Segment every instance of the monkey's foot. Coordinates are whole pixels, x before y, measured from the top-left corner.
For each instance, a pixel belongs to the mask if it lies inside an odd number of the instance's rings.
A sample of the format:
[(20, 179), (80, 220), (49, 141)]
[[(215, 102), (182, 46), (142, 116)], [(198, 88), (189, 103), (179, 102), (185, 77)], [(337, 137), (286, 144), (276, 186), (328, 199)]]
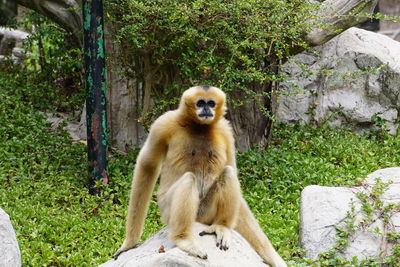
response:
[(177, 247), (184, 251), (193, 256), (198, 257), (202, 259), (207, 259), (207, 255), (206, 253), (197, 242), (195, 239), (178, 239), (174, 241)]
[(231, 231), (232, 230), (227, 227), (221, 225), (216, 224), (210, 225), (207, 229), (200, 233), (198, 234), (201, 236), (209, 234), (215, 234), (216, 236), (216, 246), (225, 251), (229, 248), (229, 246), (231, 239)]
[(136, 245), (132, 242), (127, 242), (129, 241), (125, 240), (121, 247), (120, 247), (114, 255), (114, 260), (117, 260), (120, 255), (124, 252), (128, 251), (129, 250), (137, 247), (137, 245)]

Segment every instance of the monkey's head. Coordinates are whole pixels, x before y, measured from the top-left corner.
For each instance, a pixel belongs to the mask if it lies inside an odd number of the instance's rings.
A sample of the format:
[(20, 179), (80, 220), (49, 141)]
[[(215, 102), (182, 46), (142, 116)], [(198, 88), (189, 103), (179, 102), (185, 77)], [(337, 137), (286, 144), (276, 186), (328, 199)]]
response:
[(192, 87), (184, 92), (182, 96), (179, 109), (184, 114), (196, 123), (201, 124), (211, 124), (219, 120), (226, 112), (226, 95), (221, 89), (206, 85), (198, 86)]

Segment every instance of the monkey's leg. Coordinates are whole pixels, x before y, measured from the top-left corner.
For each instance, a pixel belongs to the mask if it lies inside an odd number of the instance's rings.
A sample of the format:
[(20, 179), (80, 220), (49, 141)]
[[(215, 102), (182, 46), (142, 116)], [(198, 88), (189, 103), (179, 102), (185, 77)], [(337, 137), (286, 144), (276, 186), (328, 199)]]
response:
[(198, 243), (197, 239), (192, 233), (192, 226), (196, 217), (199, 205), (199, 194), (195, 175), (191, 172), (187, 172), (176, 182), (171, 187), (166, 194), (165, 199), (160, 201), (160, 208), (162, 209), (163, 217), (167, 222), (169, 229), (169, 236), (180, 249), (194, 256), (206, 259), (207, 255)]
[[(201, 236), (207, 234), (216, 234), (216, 245), (222, 250), (228, 250), (231, 237), (231, 230), (236, 224), (239, 210), (241, 194), (240, 191), (240, 186), (235, 171), (232, 166), (227, 166), (210, 189), (205, 198), (204, 202), (212, 202), (210, 203), (202, 203), (202, 205), (208, 205), (209, 215), (214, 216), (211, 226), (204, 231), (200, 233)], [(207, 216), (203, 216), (204, 220)], [(199, 218), (201, 222), (203, 218)]]
[(245, 200), (242, 198), (239, 212), (239, 216), (237, 225), (235, 229), (238, 232), (249, 242), (256, 251), (264, 260), (267, 263), (274, 267), (286, 267), (286, 264), (275, 250), (267, 237), (263, 232), (250, 210)]

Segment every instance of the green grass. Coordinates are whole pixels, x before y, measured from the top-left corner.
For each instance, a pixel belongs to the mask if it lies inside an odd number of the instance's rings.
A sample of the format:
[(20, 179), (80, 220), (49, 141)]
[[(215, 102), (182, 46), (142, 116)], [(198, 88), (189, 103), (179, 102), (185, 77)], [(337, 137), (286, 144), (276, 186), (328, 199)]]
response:
[[(73, 145), (67, 134), (61, 130), (51, 131), (43, 116), (37, 110), (40, 97), (29, 97), (45, 94), (54, 98), (59, 96), (50, 92), (56, 88), (38, 88), (26, 82), (26, 77), (19, 78), (0, 69), (0, 207), (8, 213), (15, 228), (22, 253), (23, 266), (92, 266), (108, 261), (123, 241), (125, 218), (131, 177), (137, 151), (130, 151), (127, 156), (116, 153), (111, 154), (109, 160), (110, 184), (99, 197), (87, 194), (86, 163), (86, 147), (79, 143)], [(299, 202), (301, 190), (309, 184), (330, 185), (355, 185), (358, 179), (379, 168), (400, 166), (400, 139), (396, 136), (358, 136), (346, 130), (333, 130), (328, 127), (289, 126), (277, 125), (272, 144), (264, 151), (254, 149), (237, 156), (241, 182), (244, 195), (263, 228), (281, 255), (293, 265), (306, 264), (301, 258), (303, 254), (298, 245), (299, 233)], [(147, 217), (143, 240), (162, 227), (154, 197)]]

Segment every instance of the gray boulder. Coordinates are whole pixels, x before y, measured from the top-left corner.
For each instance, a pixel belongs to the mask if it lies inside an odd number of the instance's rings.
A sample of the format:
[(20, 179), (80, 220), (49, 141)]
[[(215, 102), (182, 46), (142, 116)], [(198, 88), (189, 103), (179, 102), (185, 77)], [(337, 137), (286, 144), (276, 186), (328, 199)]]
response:
[(334, 126), (348, 127), (358, 132), (374, 128), (374, 121), (372, 117), (376, 115), (387, 121), (386, 125), (392, 134), (397, 128), (396, 120), (399, 116), (398, 111), (400, 104), (399, 92), (400, 74), (400, 43), (386, 36), (356, 28), (351, 28), (316, 49), (316, 53), (303, 53), (298, 55), (285, 65), (283, 69), (289, 80), (281, 85), (281, 94), (278, 99), (277, 120), (287, 123), (299, 122), (308, 124), (313, 123), (327, 122)]
[(16, 237), (15, 232), (9, 218), (8, 214), (6, 213), (0, 208), (0, 267), (16, 267), (21, 266), (21, 256), (18, 244)]
[[(201, 245), (206, 251), (208, 255), (208, 259), (204, 260), (191, 256), (177, 248), (168, 238), (168, 228), (164, 228), (148, 239), (138, 247), (121, 254), (117, 260), (111, 260), (99, 266), (102, 267), (132, 267), (136, 266), (145, 267), (151, 267), (155, 266), (160, 267), (232, 267), (241, 267), (245, 266), (258, 267), (262, 267), (267, 266), (244, 238), (234, 231), (232, 235), (232, 239), (230, 247), (227, 251), (222, 251), (216, 247), (215, 236), (207, 235), (197, 237)], [(199, 223), (194, 223), (194, 233), (199, 233), (207, 228), (207, 226)]]
[(365, 217), (361, 210), (361, 202), (355, 194), (362, 192), (369, 194), (376, 183), (376, 179), (379, 178), (383, 184), (392, 181), (387, 190), (379, 197), (387, 206), (389, 203), (400, 204), (400, 167), (383, 169), (376, 171), (368, 176), (362, 186), (356, 187), (328, 187), (312, 185), (305, 188), (302, 193), (301, 198), (300, 223), (301, 247), (306, 250), (308, 258), (316, 259), (320, 253), (329, 251), (337, 242), (336, 231), (337, 226), (345, 227), (345, 222), (348, 218), (348, 213), (354, 206), (355, 223), (361, 226), (355, 232), (349, 239), (349, 245), (339, 254), (348, 260), (357, 255), (359, 260), (370, 258), (374, 258), (378, 259), (382, 256), (390, 255), (392, 246), (377, 230), (381, 233), (395, 232), (400, 233), (400, 212), (397, 210), (393, 215), (389, 217), (389, 222), (385, 224), (380, 216), (374, 214), (372, 221), (363, 225), (362, 220), (365, 221)]
[(80, 121), (75, 121), (71, 120), (71, 117), (76, 117), (78, 114), (72, 114), (59, 112), (55, 113), (42, 113), (47, 117), (46, 121), (51, 123), (51, 130), (54, 131), (64, 122), (68, 122), (64, 128), (69, 134), (74, 142), (82, 141), (87, 139), (86, 130), (86, 112), (85, 105), (80, 117)]

